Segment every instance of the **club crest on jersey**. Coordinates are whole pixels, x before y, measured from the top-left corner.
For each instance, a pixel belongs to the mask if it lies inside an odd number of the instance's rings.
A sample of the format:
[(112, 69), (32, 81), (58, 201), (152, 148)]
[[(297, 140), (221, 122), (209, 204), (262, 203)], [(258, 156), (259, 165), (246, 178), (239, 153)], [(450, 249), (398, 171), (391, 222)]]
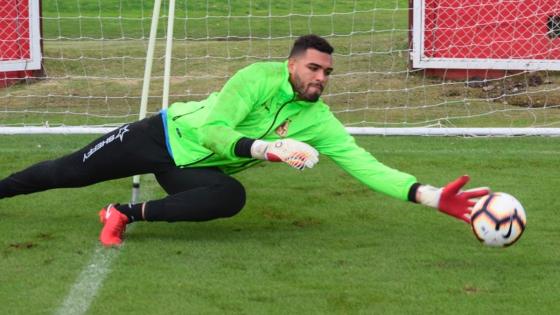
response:
[(276, 128), (275, 133), (281, 137), (286, 137), (288, 132), (288, 128), (291, 121), (288, 119), (281, 124), (281, 125)]

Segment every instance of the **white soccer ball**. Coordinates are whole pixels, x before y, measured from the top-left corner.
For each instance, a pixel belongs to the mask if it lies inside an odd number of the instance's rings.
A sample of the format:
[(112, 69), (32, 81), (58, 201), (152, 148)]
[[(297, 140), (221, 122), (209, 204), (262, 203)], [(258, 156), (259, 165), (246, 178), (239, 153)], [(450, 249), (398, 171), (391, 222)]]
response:
[(514, 197), (506, 193), (500, 192), (496, 192), (488, 195), (480, 199), (475, 205), (471, 214), (471, 223), (472, 229), (476, 237), (484, 244), (490, 246), (503, 247), (512, 245), (520, 238), (526, 227), (526, 214), (524, 209), (520, 202)]

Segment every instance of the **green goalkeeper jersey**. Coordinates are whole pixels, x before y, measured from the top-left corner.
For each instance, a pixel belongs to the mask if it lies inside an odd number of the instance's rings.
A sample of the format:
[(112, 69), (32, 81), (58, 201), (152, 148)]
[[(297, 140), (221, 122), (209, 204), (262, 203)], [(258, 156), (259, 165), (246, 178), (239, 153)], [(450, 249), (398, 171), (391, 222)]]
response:
[(235, 144), (243, 137), (272, 141), (284, 138), (289, 138), (305, 142), (317, 149), (322, 156), (327, 156), (347, 172), (374, 190), (403, 200), (407, 199), (410, 187), (416, 182), (416, 178), (409, 174), (390, 168), (376, 160), (372, 155), (356, 144), (354, 138), (349, 134), (323, 101), (309, 102), (298, 100), (290, 83), (287, 62), (259, 62), (242, 69), (229, 79), (220, 92), (211, 94), (206, 100), (174, 103), (163, 113), (168, 149), (178, 167), (218, 167), (228, 174), (238, 172), (262, 161), (249, 158), (235, 156)]

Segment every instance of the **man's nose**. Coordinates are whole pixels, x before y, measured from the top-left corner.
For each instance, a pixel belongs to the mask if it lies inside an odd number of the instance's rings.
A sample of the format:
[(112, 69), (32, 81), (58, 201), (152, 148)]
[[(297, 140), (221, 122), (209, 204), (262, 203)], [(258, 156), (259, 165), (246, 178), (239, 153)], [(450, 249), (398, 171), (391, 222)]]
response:
[(317, 71), (315, 77), (316, 81), (323, 82), (325, 81), (327, 77), (323, 71)]

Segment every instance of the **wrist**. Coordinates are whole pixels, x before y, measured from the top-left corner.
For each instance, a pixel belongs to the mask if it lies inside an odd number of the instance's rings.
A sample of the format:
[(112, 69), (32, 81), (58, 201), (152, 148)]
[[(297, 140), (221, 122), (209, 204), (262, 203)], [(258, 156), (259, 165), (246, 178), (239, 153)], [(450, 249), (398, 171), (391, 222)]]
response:
[(262, 160), (266, 160), (266, 150), (269, 144), (269, 142), (256, 139), (252, 144), (250, 149), (251, 155), (253, 158)]
[(416, 194), (415, 198), (418, 203), (434, 208), (438, 209), (442, 188), (438, 188), (428, 185), (419, 185), (416, 190)]
[(412, 185), (409, 190), (408, 193), (407, 197), (408, 201), (414, 202), (415, 203), (419, 203), (416, 197), (418, 187), (423, 185), (417, 182)]

